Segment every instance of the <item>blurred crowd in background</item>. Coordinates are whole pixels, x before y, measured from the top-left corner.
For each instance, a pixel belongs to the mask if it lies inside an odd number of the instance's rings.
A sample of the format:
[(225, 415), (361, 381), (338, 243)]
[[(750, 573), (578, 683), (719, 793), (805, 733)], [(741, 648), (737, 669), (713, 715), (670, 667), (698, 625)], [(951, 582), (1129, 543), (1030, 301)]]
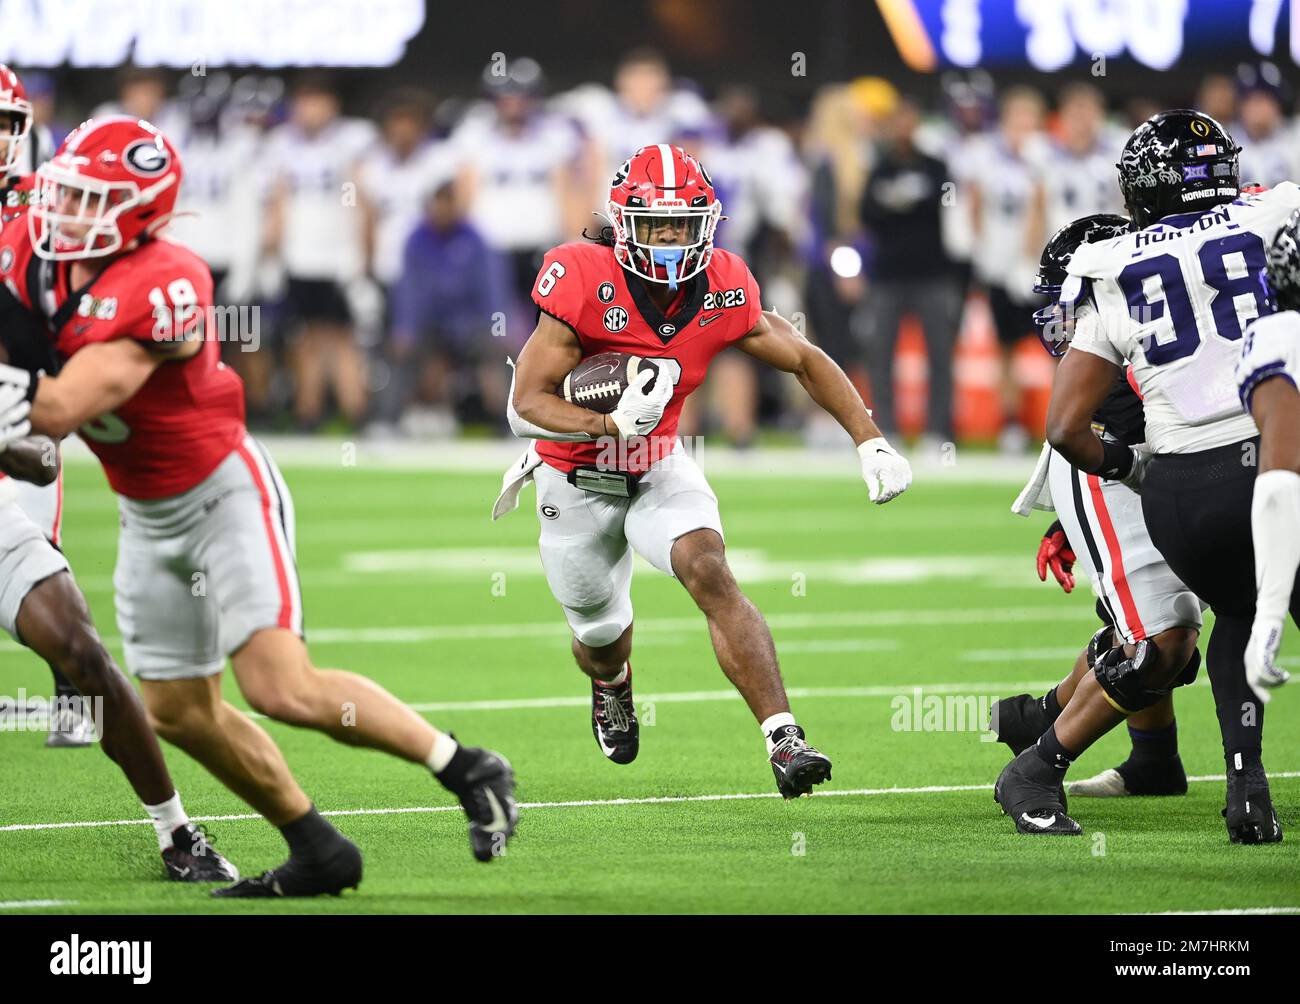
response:
[[(343, 427), (377, 437), (439, 438), (472, 427), (503, 435), (508, 366), (534, 326), (529, 290), (546, 249), (599, 230), (610, 179), (619, 164), (644, 143), (676, 142), (701, 159), (716, 184), (725, 216), (716, 243), (746, 257), (763, 290), (764, 304), (790, 318), (854, 376), (887, 435), (921, 435), (925, 445), (982, 437), (1015, 452), (1041, 434), (1041, 416), (1025, 406), (1025, 339), (1032, 339), (1033, 283), (1039, 251), (1054, 229), (1086, 213), (1122, 210), (1113, 167), (1129, 131), (1159, 107), (1138, 97), (1114, 107), (1091, 82), (1069, 82), (1049, 94), (1020, 84), (999, 89), (983, 71), (944, 75), (939, 96), (923, 102), (872, 76), (821, 89), (800, 117), (772, 116), (761, 95), (741, 85), (703, 94), (651, 49), (626, 53), (611, 80), (555, 93), (532, 58), (499, 59), (486, 67), (476, 92), (449, 97), (410, 88), (394, 91), (366, 116), (347, 116), (335, 81), (322, 73), (182, 76), (129, 68), (120, 74), (116, 99), (91, 113), (124, 112), (154, 121), (178, 145), (185, 173), (178, 215), (165, 235), (193, 247), (213, 268), (217, 305), (257, 305), (257, 332), (225, 346), (226, 360), (246, 378), (251, 425), (288, 431)], [(1226, 124), (1242, 147), (1242, 180), (1268, 185), (1300, 176), (1290, 93), (1275, 66), (1263, 64), (1205, 78), (1185, 99)], [(683, 431), (715, 434), (740, 448), (753, 442), (759, 428), (784, 428), (814, 444), (836, 438), (782, 377), (727, 352), (684, 421)], [(37, 112), (30, 158), (45, 159), (74, 122), (64, 116), (51, 77), (23, 74)], [(924, 349), (920, 414), (903, 420), (899, 342), (909, 330)], [(981, 422), (959, 413), (962, 381), (982, 386), (989, 403)]]

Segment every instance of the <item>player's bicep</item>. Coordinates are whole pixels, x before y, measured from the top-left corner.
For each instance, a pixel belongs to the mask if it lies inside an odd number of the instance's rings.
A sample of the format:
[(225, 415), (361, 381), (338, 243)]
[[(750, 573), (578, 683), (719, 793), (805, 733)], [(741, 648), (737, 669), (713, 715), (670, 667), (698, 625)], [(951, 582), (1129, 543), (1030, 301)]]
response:
[(544, 312), (540, 312), (537, 326), (520, 353), (515, 370), (515, 388), (516, 407), (520, 398), (535, 393), (553, 393), (566, 376), (581, 361), (582, 349), (576, 335), (566, 324)]
[(41, 382), (31, 412), (33, 428), (51, 435), (67, 435), (85, 423), (112, 411), (131, 399), (163, 361), (142, 344), (130, 339), (117, 340), (89, 345), (75, 353), (56, 377), (47, 378)]
[(811, 345), (786, 319), (772, 311), (762, 311), (752, 330), (735, 343), (739, 349), (754, 358), (784, 372), (797, 372), (802, 366)]

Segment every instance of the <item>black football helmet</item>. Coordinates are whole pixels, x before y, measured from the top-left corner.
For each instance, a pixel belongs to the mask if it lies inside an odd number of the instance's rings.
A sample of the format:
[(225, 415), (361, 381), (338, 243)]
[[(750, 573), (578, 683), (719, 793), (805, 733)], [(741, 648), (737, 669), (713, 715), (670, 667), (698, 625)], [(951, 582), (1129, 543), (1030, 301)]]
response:
[(1126, 142), (1118, 166), (1120, 187), (1128, 210), (1139, 230), (1165, 217), (1179, 212), (1198, 212), (1236, 199), (1240, 193), (1238, 156), (1241, 150), (1223, 126), (1211, 117), (1192, 109), (1175, 109), (1158, 113), (1139, 126)]
[(1132, 221), (1125, 217), (1114, 214), (1092, 214), (1080, 218), (1062, 227), (1049, 239), (1042, 252), (1033, 292), (1050, 296), (1051, 302), (1033, 315), (1036, 331), (1040, 340), (1049, 353), (1055, 357), (1062, 356), (1068, 347), (1068, 335), (1065, 313), (1058, 299), (1066, 278), (1069, 260), (1080, 245), (1112, 239), (1133, 230)]
[(1267, 250), (1266, 285), (1270, 290), (1274, 307), (1278, 310), (1300, 310), (1300, 210), (1296, 210), (1288, 219)]

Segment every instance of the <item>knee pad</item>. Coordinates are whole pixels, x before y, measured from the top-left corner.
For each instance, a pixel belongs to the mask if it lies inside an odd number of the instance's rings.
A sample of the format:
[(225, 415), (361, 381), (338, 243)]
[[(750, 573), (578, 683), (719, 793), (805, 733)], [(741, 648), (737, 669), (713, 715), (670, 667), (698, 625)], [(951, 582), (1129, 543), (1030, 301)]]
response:
[(1192, 653), (1186, 665), (1175, 679), (1171, 687), (1186, 686), (1192, 684), (1197, 678), (1201, 662), (1201, 656), (1198, 648), (1194, 648)]
[(1109, 703), (1118, 711), (1127, 716), (1149, 707), (1168, 694), (1169, 688), (1151, 688), (1147, 682), (1158, 661), (1159, 651), (1153, 640), (1138, 641), (1133, 657), (1126, 656), (1122, 646), (1116, 646), (1105, 652), (1094, 665), (1094, 673)]
[(1088, 644), (1086, 655), (1088, 666), (1095, 670), (1099, 659), (1116, 646), (1116, 639), (1113, 625), (1108, 623), (1097, 631)]

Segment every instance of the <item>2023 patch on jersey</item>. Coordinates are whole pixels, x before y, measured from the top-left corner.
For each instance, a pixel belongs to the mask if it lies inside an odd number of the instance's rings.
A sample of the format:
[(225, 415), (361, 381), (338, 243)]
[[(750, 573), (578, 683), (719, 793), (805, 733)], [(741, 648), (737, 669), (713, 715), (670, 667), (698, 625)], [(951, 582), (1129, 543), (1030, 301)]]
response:
[(1300, 208), (1300, 188), (1288, 181), (1271, 190), (1199, 212), (1168, 217), (1146, 229), (1108, 241), (1082, 245), (1071, 259), (1063, 301), (1080, 304), (1072, 346), (1121, 364), (1129, 360), (1144, 402), (1148, 443), (1157, 454), (1197, 452), (1241, 441), (1258, 432), (1241, 405), (1234, 373), (1246, 327), (1255, 318), (1271, 311), (1263, 278), (1266, 249), (1293, 210)]
[(743, 259), (716, 248), (704, 273), (685, 283), (667, 315), (654, 305), (639, 278), (630, 280), (610, 249), (598, 244), (576, 242), (558, 246), (547, 254), (531, 295), (537, 307), (574, 330), (585, 357), (608, 350), (654, 359), (674, 381), (674, 393), (645, 449), (620, 452), (610, 464), (608, 444), (538, 441), (537, 452), (547, 464), (566, 472), (577, 466), (599, 465), (642, 474), (654, 461), (672, 452), (681, 411), (686, 398), (703, 382), (713, 357), (755, 328), (761, 311), (759, 288)]

